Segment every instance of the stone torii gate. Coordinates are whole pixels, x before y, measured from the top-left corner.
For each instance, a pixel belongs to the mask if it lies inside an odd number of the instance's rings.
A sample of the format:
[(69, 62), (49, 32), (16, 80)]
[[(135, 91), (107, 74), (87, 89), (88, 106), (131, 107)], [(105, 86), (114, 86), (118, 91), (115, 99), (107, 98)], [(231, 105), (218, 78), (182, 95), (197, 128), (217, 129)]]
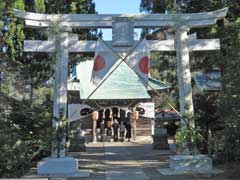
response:
[[(138, 42), (134, 40), (134, 28), (143, 28), (156, 27), (154, 28), (168, 27), (175, 30), (175, 40), (170, 39), (162, 41), (154, 40), (148, 40), (146, 45), (148, 46), (151, 51), (176, 51), (177, 59), (177, 66), (178, 82), (180, 109), (181, 114), (187, 114), (191, 116), (194, 114), (193, 107), (192, 96), (191, 77), (189, 59), (189, 51), (220, 50), (220, 43), (219, 39), (201, 39), (193, 38), (187, 34), (191, 28), (199, 28), (211, 26), (217, 23), (216, 21), (225, 17), (228, 10), (226, 7), (217, 11), (191, 14), (132, 14), (128, 15), (122, 14), (111, 14), (107, 15), (101, 14), (70, 14), (56, 15), (32, 13), (14, 10), (14, 14), (19, 18), (24, 19), (27, 26), (33, 28), (48, 28), (53, 21), (60, 20), (58, 25), (66, 29), (61, 32), (58, 39), (53, 39), (49, 37), (48, 41), (30, 40), (24, 40), (24, 52), (44, 52), (48, 53), (53, 52), (57, 52), (56, 55), (57, 62), (56, 63), (55, 82), (54, 97), (54, 117), (59, 117), (60, 110), (63, 110), (66, 117), (67, 99), (68, 60), (68, 53), (77, 52), (91, 52), (95, 51), (97, 41), (79, 41), (77, 36), (71, 34), (71, 29), (74, 28), (88, 29), (93, 28), (112, 28), (113, 32), (112, 41), (106, 42), (117, 52), (129, 52)], [(57, 122), (53, 119), (53, 127), (57, 127)], [(185, 121), (182, 120), (183, 127), (186, 126)], [(52, 156), (56, 157), (56, 152), (52, 152)], [(106, 51), (110, 51), (109, 49), (105, 49)], [(62, 152), (62, 156), (64, 156), (64, 152)]]

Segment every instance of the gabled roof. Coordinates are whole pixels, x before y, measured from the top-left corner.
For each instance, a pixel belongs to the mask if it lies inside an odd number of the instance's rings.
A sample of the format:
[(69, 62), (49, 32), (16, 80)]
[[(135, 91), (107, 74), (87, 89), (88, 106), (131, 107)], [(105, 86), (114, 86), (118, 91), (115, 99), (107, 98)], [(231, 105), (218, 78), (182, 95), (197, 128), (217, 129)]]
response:
[(162, 90), (169, 89), (171, 87), (170, 84), (157, 80), (151, 77), (149, 77), (149, 85), (147, 89), (148, 91), (152, 91), (153, 89), (158, 90)]
[(164, 111), (156, 112), (155, 110), (155, 120), (162, 121), (173, 121), (180, 120), (180, 118), (178, 114), (176, 112), (172, 111)]
[[(142, 81), (135, 73), (126, 63), (122, 62), (116, 70), (106, 79), (102, 85), (98, 87), (92, 83), (91, 79), (93, 63), (93, 59), (88, 61), (84, 61), (79, 63), (76, 67), (76, 78), (81, 81), (75, 83), (75, 90), (80, 90), (80, 99), (84, 100), (88, 98), (91, 100), (95, 100), (128, 99), (150, 99), (150, 94), (149, 96), (148, 91), (153, 89), (149, 87), (146, 87)], [(169, 88), (169, 85), (166, 84), (150, 77), (149, 80), (149, 85), (157, 90), (161, 90)], [(111, 68), (109, 72), (112, 71), (119, 62), (116, 62)], [(95, 91), (90, 97), (88, 96), (94, 91)], [(104, 77), (108, 76), (108, 74)]]

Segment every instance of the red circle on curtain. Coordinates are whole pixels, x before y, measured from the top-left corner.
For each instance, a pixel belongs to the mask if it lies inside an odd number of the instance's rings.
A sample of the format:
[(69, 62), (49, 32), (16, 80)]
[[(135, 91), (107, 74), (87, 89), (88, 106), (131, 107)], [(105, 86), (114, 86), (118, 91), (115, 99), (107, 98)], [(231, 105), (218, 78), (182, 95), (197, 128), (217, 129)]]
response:
[(139, 68), (142, 73), (147, 74), (149, 73), (149, 58), (146, 56), (142, 58), (139, 63)]
[(99, 55), (98, 54), (94, 61), (93, 71), (94, 69), (94, 71), (98, 71), (104, 68), (105, 64), (105, 60), (103, 56)]

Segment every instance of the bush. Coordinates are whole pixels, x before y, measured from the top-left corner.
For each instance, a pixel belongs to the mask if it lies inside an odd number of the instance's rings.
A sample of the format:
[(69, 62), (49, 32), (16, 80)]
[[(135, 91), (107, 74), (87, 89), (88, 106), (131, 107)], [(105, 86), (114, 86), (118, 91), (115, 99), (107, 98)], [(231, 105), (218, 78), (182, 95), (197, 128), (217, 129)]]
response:
[(1, 131), (0, 136), (0, 177), (3, 178), (17, 177), (21, 177), (30, 166), (30, 162), (31, 160), (29, 156), (28, 149), (26, 143), (25, 143), (18, 139), (18, 138), (15, 133), (9, 134), (5, 134), (5, 133)]

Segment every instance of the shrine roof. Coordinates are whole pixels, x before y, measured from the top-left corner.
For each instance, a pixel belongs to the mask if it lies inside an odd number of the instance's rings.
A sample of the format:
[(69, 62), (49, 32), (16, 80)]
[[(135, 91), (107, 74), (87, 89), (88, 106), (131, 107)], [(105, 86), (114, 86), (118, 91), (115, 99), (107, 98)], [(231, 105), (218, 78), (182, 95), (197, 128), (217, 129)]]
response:
[(170, 84), (160, 81), (151, 77), (149, 77), (149, 85), (147, 89), (148, 91), (157, 90), (157, 91), (160, 90), (169, 89), (171, 87)]
[[(85, 100), (83, 99), (97, 100), (128, 99), (150, 99), (150, 94), (147, 92), (153, 88), (156, 90), (163, 90), (171, 87), (167, 84), (157, 80), (149, 77), (149, 85), (147, 88), (144, 84), (130, 67), (126, 63), (122, 63), (105, 81), (102, 85), (98, 87), (92, 83), (91, 79), (93, 63), (93, 59), (88, 61), (84, 61), (80, 63), (76, 66), (76, 78), (80, 82), (73, 83), (68, 85), (69, 89), (74, 90), (79, 90), (80, 94), (80, 99)], [(109, 72), (111, 72), (115, 67), (114, 65)], [(107, 74), (105, 77), (109, 75)], [(72, 85), (73, 87), (69, 87)]]
[(221, 76), (221, 72), (218, 70), (212, 70), (214, 71), (204, 72), (206, 73), (201, 72), (197, 72), (193, 73), (193, 77), (195, 81), (196, 85), (196, 86), (200, 91), (204, 91), (219, 90), (222, 88), (222, 85), (220, 81)]

